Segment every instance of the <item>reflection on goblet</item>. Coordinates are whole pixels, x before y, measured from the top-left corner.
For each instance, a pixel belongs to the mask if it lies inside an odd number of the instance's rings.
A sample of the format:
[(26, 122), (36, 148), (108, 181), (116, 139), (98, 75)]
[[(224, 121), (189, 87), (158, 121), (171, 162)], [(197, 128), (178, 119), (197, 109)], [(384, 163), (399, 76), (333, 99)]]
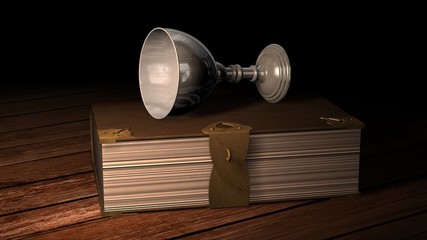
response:
[(282, 100), (285, 96), (289, 87), (291, 72), (289, 60), (285, 51), (279, 44), (271, 44), (265, 47), (259, 55), (255, 65), (243, 67), (237, 64), (226, 67), (215, 61), (208, 49), (198, 40), (189, 34), (175, 29), (161, 28), (155, 28), (149, 32), (142, 47), (139, 65), (139, 83), (141, 95), (145, 106), (151, 116), (157, 119), (162, 119), (168, 116), (181, 114), (191, 111), (206, 99), (213, 91), (216, 84), (226, 81), (233, 83), (237, 83), (242, 80), (247, 80), (255, 83), (259, 92), (266, 101), (276, 103)]

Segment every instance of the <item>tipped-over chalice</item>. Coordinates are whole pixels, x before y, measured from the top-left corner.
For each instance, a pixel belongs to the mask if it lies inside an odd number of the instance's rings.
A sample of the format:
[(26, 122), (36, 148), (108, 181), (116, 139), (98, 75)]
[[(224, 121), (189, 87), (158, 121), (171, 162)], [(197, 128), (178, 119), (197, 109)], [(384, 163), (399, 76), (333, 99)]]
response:
[(242, 80), (248, 80), (255, 83), (259, 92), (266, 101), (273, 103), (279, 102), (286, 94), (289, 87), (291, 72), (289, 60), (285, 51), (279, 44), (270, 44), (261, 51), (255, 64), (246, 68), (237, 64), (225, 67), (220, 63), (216, 62), (209, 51), (202, 43), (192, 36), (179, 30), (163, 28), (154, 28), (146, 37), (140, 54), (139, 71), (139, 82), (141, 95), (145, 106), (151, 116), (157, 119), (162, 119), (170, 115), (182, 114), (191, 111), (208, 97), (212, 92), (216, 84), (225, 81), (236, 83)]

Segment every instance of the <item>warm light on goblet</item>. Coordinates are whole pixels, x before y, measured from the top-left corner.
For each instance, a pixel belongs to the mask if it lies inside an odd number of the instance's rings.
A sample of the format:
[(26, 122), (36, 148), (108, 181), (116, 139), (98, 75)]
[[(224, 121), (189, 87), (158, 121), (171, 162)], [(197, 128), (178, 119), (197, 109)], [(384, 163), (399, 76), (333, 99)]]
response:
[(246, 68), (236, 64), (225, 67), (220, 63), (216, 62), (209, 51), (202, 43), (192, 36), (179, 30), (164, 28), (154, 28), (147, 36), (141, 50), (139, 66), (139, 82), (141, 94), (144, 104), (150, 115), (157, 119), (162, 119), (168, 116), (186, 113), (195, 108), (211, 94), (216, 84), (225, 81), (236, 83), (242, 80), (247, 80), (255, 83), (260, 94), (269, 102), (276, 103), (282, 100), (288, 91), (291, 73), (289, 59), (284, 49), (279, 44), (271, 44), (264, 48), (259, 55), (255, 65)]

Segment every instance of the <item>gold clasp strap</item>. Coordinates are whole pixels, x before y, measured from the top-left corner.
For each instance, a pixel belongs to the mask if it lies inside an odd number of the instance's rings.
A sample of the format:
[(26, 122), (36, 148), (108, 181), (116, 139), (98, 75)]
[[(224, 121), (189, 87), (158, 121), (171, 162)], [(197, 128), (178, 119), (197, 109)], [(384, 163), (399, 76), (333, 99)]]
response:
[(210, 153), (213, 163), (209, 186), (209, 207), (214, 208), (245, 206), (249, 205), (249, 177), (245, 159), (248, 148), (249, 140), (249, 133), (253, 128), (232, 122), (221, 121), (212, 123), (202, 130), (204, 133), (209, 135)]

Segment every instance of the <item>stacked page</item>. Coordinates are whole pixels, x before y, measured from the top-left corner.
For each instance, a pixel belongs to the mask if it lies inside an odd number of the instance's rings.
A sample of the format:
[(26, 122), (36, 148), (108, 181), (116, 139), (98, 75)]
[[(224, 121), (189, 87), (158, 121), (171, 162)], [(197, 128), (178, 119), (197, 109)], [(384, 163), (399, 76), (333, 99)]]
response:
[[(249, 173), (250, 189), (250, 203), (339, 196), (358, 193), (358, 180), (361, 132), (363, 124), (325, 100), (317, 97), (308, 101), (297, 100), (286, 103), (272, 104), (261, 101), (232, 112), (212, 114), (187, 115), (168, 120), (155, 120), (151, 119), (139, 100), (121, 102), (92, 104), (92, 134), (95, 171), (102, 208), (104, 214), (179, 208), (202, 207), (209, 206), (209, 181), (212, 168), (209, 145), (209, 137), (200, 131), (209, 123), (219, 120), (240, 120), (244, 124), (251, 123), (254, 129), (249, 138), (249, 146), (246, 160)], [(257, 111), (263, 111), (264, 116), (254, 120)], [(254, 117), (245, 122), (248, 114), (252, 114)]]

